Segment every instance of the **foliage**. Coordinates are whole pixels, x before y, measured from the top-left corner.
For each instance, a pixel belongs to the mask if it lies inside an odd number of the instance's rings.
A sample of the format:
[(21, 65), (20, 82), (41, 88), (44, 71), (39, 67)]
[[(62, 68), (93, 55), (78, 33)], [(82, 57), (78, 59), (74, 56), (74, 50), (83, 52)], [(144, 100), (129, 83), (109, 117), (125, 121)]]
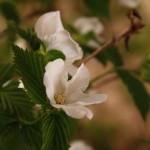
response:
[(134, 102), (141, 114), (144, 119), (146, 119), (147, 114), (149, 110), (150, 102), (150, 97), (144, 86), (140, 80), (139, 80), (128, 72), (129, 71), (123, 70), (118, 70), (117, 72), (119, 76), (127, 87), (130, 93), (133, 98)]
[(21, 144), (17, 145), (14, 145), (14, 149), (19, 150), (21, 146), (23, 146), (27, 148), (24, 150), (28, 150), (27, 146), (28, 147), (34, 147), (39, 146), (35, 149), (37, 149), (40, 147), (41, 139), (40, 129), (38, 124), (30, 125), (25, 125), (25, 120), (29, 120), (30, 121), (34, 119), (35, 119), (33, 112), (33, 104), (27, 96), (24, 90), (18, 88), (19, 82), (16, 78), (15, 75), (14, 65), (8, 64), (0, 64), (0, 93), (0, 144), (0, 149), (10, 149), (10, 145), (12, 145), (12, 142), (14, 138)]
[(109, 10), (109, 0), (84, 0), (85, 4), (90, 8), (91, 12), (95, 15), (101, 16), (109, 18), (110, 17)]
[(60, 114), (60, 112), (56, 114), (52, 114), (45, 117), (43, 123), (43, 129), (42, 127), (43, 133), (43, 138), (44, 144), (43, 142), (42, 150), (68, 150), (69, 144), (69, 128), (67, 118), (68, 117), (64, 115), (66, 114)]
[(0, 2), (0, 10), (3, 15), (7, 20), (16, 22), (18, 24), (20, 21), (20, 19), (17, 11), (14, 4), (9, 2)]
[(31, 30), (29, 29), (26, 31), (22, 30), (24, 29), (18, 28), (17, 29), (17, 33), (24, 39), (25, 39), (33, 51), (36, 51), (40, 49), (42, 45), (42, 47), (45, 51), (45, 47), (42, 41), (39, 39), (38, 38), (34, 30), (32, 28)]
[[(35, 29), (30, 29), (26, 19), (30, 21), (36, 16), (44, 12), (58, 8), (54, 6), (59, 1), (51, 0), (39, 0), (32, 4), (30, 0), (2, 0), (0, 3), (0, 13), (5, 19), (6, 23), (6, 27), (2, 33), (0, 33), (0, 38), (2, 38), (0, 48), (0, 149), (5, 150), (29, 150), (68, 150), (70, 135), (77, 129), (77, 121), (70, 118), (59, 109), (56, 109), (52, 107), (47, 97), (45, 87), (43, 83), (43, 78), (45, 71), (45, 65), (49, 62), (59, 58), (65, 60), (65, 55), (58, 50), (53, 50), (47, 51), (45, 44), (42, 40), (38, 38), (34, 30)], [(94, 57), (105, 67), (111, 63), (118, 77), (127, 88), (132, 98), (134, 103), (144, 119), (146, 119), (149, 109), (150, 96), (145, 87), (145, 80), (149, 85), (150, 81), (150, 59), (148, 54), (141, 65), (136, 71), (132, 70), (124, 69), (124, 58), (123, 53), (126, 54), (126, 52), (120, 52), (122, 49), (117, 48), (117, 45), (112, 45)], [(85, 8), (82, 13), (91, 16), (96, 16), (104, 21), (109, 26), (111, 13), (110, 15), (110, 0), (83, 0)], [(80, 45), (83, 48), (85, 57), (94, 52), (96, 48), (90, 47), (88, 43), (92, 38), (100, 47), (108, 42), (104, 41), (100, 42), (93, 32), (88, 33), (84, 35), (80, 35), (71, 25), (70, 27), (71, 35)], [(25, 17), (22, 14), (18, 13), (21, 7), (19, 6), (30, 3), (33, 5), (33, 12)], [(12, 44), (17, 40), (18, 36), (25, 40), (28, 48), (24, 50), (19, 47)], [(138, 44), (136, 37), (131, 50), (131, 54), (136, 53), (135, 49)], [(18, 88), (20, 81), (23, 81), (24, 88)], [(141, 38), (140, 46), (145, 44), (146, 42), (142, 45), (146, 38)], [(13, 52), (13, 63), (11, 62), (12, 54)], [(99, 134), (96, 129), (94, 135)], [(36, 108), (38, 103), (40, 108)], [(141, 37), (141, 33), (137, 36)], [(109, 35), (106, 31), (106, 36)], [(12, 46), (10, 49), (10, 42)]]
[(43, 77), (45, 70), (44, 72), (45, 63), (44, 58), (41, 54), (35, 53), (32, 51), (22, 51), (24, 50), (16, 46), (14, 46), (12, 47), (14, 54), (14, 59), (17, 69), (18, 74), (22, 77), (23, 82), (28, 94), (32, 100), (40, 104), (45, 104), (46, 102), (46, 95), (45, 88), (43, 84)]
[(150, 55), (149, 54), (147, 55), (146, 56), (142, 64), (138, 70), (136, 71), (138, 75), (140, 75), (142, 79), (148, 82), (150, 82), (150, 58), (149, 57)]
[(55, 50), (49, 50), (51, 51), (47, 51), (45, 58), (45, 61), (48, 62), (52, 61), (56, 59), (60, 58), (64, 60), (65, 60), (65, 56), (61, 51)]

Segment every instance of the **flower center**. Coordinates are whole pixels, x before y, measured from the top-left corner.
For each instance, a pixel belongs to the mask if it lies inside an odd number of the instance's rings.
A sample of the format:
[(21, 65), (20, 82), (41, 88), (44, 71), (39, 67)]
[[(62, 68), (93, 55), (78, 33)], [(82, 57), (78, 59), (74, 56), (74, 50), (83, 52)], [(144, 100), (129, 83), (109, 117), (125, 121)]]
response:
[(65, 97), (63, 93), (58, 93), (60, 94), (55, 95), (55, 97), (54, 97), (57, 104), (64, 104), (65, 102)]

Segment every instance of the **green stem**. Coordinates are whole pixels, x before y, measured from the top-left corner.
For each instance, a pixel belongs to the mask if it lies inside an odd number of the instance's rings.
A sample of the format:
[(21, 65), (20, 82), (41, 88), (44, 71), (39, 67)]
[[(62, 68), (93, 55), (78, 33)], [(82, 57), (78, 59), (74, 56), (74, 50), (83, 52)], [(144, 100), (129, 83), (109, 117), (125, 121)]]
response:
[(91, 85), (98, 80), (110, 74), (115, 72), (115, 69), (113, 67), (112, 69), (105, 72), (97, 76), (90, 81), (90, 85)]

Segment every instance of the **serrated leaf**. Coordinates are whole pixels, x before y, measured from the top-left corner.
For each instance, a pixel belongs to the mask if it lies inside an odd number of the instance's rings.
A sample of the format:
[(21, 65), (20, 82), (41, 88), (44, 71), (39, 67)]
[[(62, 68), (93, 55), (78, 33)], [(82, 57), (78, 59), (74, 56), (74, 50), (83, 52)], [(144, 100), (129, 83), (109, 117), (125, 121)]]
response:
[(14, 54), (14, 60), (17, 70), (18, 73), (22, 78), (25, 88), (26, 89), (28, 94), (32, 100), (33, 100), (37, 103), (42, 104), (47, 104), (47, 99), (45, 87), (43, 83), (43, 78), (45, 70), (45, 65), (44, 56), (40, 55), (42, 54), (35, 53), (32, 51), (24, 51), (20, 48), (16, 46), (14, 46), (12, 47)]
[(10, 20), (14, 21), (18, 24), (20, 21), (20, 19), (17, 11), (14, 4), (9, 2), (1, 2), (0, 5), (0, 10), (2, 14), (6, 19), (10, 21)]
[(141, 114), (144, 119), (146, 119), (146, 116), (148, 112), (150, 104), (150, 97), (144, 86), (141, 81), (136, 78), (127, 71), (125, 70), (117, 70), (117, 72), (119, 76), (127, 87), (129, 91), (132, 96), (134, 102)]
[(32, 109), (33, 105), (28, 97), (25, 93), (23, 89), (19, 89), (18, 87), (19, 83), (18, 80), (14, 79), (14, 65), (8, 64), (0, 64), (0, 106), (1, 106), (0, 108), (7, 111), (12, 114), (13, 113), (17, 114), (18, 116), (27, 118), (31, 118), (32, 114)]
[(87, 5), (94, 15), (102, 16), (105, 17), (109, 18), (110, 17), (109, 10), (109, 2), (111, 1), (107, 0), (84, 0), (85, 4)]
[(46, 62), (47, 63), (51, 61), (55, 61), (53, 60), (60, 58), (64, 60), (65, 60), (65, 56), (61, 51), (57, 50), (51, 50), (47, 51), (45, 58)]
[(36, 32), (32, 29), (31, 30), (29, 29), (25, 31), (23, 29), (19, 28), (17, 28), (17, 33), (24, 39), (25, 39), (33, 51), (35, 51), (39, 50), (41, 46), (42, 46), (45, 51), (45, 47), (43, 43), (37, 36)]
[(32, 109), (33, 105), (30, 100), (25, 93), (23, 89), (20, 89), (18, 88), (19, 82), (15, 80), (13, 80), (9, 82), (8, 85), (7, 85), (0, 90), (0, 101), (1, 105), (4, 110), (8, 110), (12, 113), (16, 113), (19, 116), (25, 118), (32, 118), (33, 112), (32, 114)]
[(14, 65), (10, 64), (6, 64), (2, 63), (4, 64), (0, 64), (0, 88), (2, 88), (3, 84), (7, 82), (7, 81), (11, 79), (15, 72), (14, 69)]
[(67, 119), (65, 115), (61, 114), (52, 114), (48, 116), (43, 120), (42, 134), (43, 132), (43, 141), (42, 150), (68, 150), (69, 144), (68, 138), (69, 140), (69, 128)]

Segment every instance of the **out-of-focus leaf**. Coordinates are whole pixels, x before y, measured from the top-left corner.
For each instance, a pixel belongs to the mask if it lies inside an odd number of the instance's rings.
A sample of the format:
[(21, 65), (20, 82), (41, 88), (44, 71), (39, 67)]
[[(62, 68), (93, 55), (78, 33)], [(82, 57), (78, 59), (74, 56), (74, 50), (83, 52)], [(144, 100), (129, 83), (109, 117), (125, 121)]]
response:
[(51, 51), (47, 51), (45, 58), (47, 64), (49, 61), (54, 61), (56, 59), (60, 58), (64, 60), (65, 60), (65, 56), (61, 51), (57, 50), (49, 50)]
[(146, 116), (148, 112), (149, 108), (150, 101), (150, 97), (144, 86), (141, 81), (136, 78), (127, 71), (125, 70), (117, 70), (117, 73), (127, 87), (129, 91), (132, 96), (134, 102), (141, 114), (144, 119), (146, 119)]
[(94, 15), (102, 16), (105, 17), (109, 18), (110, 17), (109, 10), (109, 0), (84, 0), (85, 4), (87, 5)]
[(150, 82), (150, 55), (148, 54), (146, 58), (140, 68), (135, 72), (139, 73), (137, 74), (140, 75), (142, 79), (148, 82)]
[(109, 60), (115, 65), (113, 66), (122, 66), (123, 64), (122, 56), (120, 54), (118, 48), (114, 45), (112, 45), (112, 46), (105, 50), (104, 53), (104, 54), (108, 59)]
[(20, 19), (17, 11), (14, 4), (10, 2), (5, 2), (7, 1), (3, 2), (5, 1), (1, 2), (0, 3), (0, 10), (3, 16), (9, 21), (11, 20), (12, 21), (16, 22), (18, 24), (20, 21)]
[(12, 47), (14, 54), (14, 60), (17, 70), (18, 74), (21, 76), (26, 90), (31, 99), (37, 103), (41, 104), (45, 104), (47, 103), (47, 99), (45, 87), (43, 83), (43, 78), (45, 70), (45, 63), (44, 56), (40, 54), (36, 53), (32, 51), (25, 51), (22, 49), (16, 46), (14, 46)]
[(68, 150), (69, 144), (69, 128), (67, 119), (66, 117), (68, 116), (61, 114), (52, 114), (50, 115), (45, 117), (45, 119), (43, 121), (42, 134), (43, 132), (43, 141), (42, 150)]
[(38, 0), (44, 5), (50, 6), (54, 4), (57, 0)]

